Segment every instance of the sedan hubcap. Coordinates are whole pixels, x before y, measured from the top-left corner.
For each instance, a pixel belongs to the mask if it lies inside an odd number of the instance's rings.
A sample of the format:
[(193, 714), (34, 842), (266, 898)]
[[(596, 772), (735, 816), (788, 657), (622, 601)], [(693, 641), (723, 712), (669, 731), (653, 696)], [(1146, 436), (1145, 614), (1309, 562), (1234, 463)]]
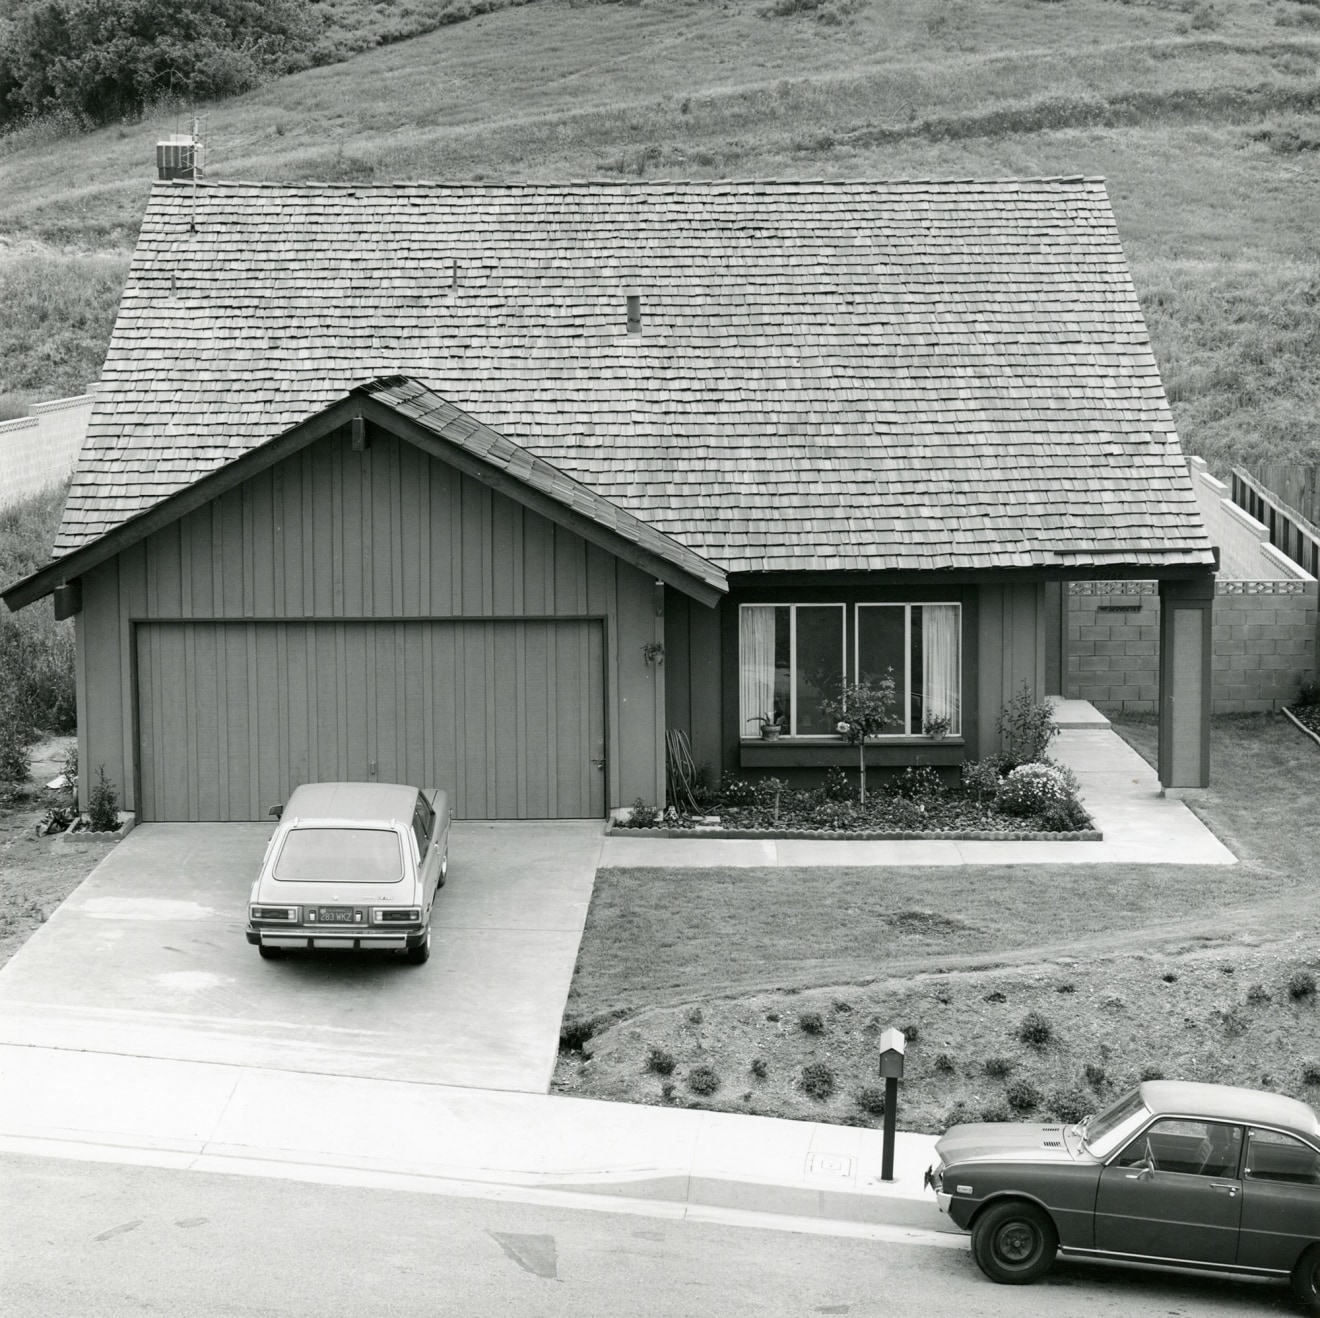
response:
[(1035, 1248), (1035, 1232), (1029, 1225), (1018, 1222), (1007, 1224), (1000, 1232), (998, 1242), (1000, 1256), (1007, 1262), (1020, 1263), (1029, 1259)]

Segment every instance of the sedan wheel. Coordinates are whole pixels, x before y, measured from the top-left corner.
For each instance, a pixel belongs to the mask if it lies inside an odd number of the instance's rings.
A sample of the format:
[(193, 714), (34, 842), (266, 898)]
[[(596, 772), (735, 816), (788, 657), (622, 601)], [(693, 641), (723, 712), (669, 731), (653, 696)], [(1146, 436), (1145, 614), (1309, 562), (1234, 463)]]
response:
[(447, 878), (448, 862), (448, 848), (446, 844), (442, 857), (441, 865), (439, 870), (438, 887), (443, 887)]
[(420, 965), (425, 963), (429, 960), (431, 945), (431, 932), (428, 927), (424, 940), (420, 945), (407, 949), (407, 959), (411, 964)]
[(278, 959), (282, 956), (283, 949), (279, 947), (262, 944), (259, 944), (258, 948), (260, 957), (267, 960)]
[(1314, 1245), (1305, 1251), (1292, 1272), (1292, 1288), (1298, 1301), (1306, 1312), (1320, 1314), (1320, 1245)]
[(1053, 1264), (1058, 1246), (1057, 1232), (1048, 1216), (1034, 1205), (1020, 1202), (1007, 1202), (990, 1207), (977, 1219), (972, 1236), (972, 1249), (976, 1262), (986, 1276), (999, 1283), (1022, 1284), (1034, 1281), (1045, 1274)]

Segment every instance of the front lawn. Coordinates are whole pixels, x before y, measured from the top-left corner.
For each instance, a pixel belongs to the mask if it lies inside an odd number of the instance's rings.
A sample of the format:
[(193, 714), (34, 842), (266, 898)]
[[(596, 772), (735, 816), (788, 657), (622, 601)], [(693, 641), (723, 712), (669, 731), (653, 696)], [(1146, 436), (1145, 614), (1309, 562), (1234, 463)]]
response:
[[(875, 1042), (883, 1025), (916, 1024), (901, 1120), (906, 1128), (938, 1130), (952, 1112), (997, 1111), (1013, 1096), (1020, 1104), (1037, 1092), (1035, 1111), (1084, 1088), (1095, 1100), (1153, 1068), (1172, 1076), (1231, 1079), (1320, 1099), (1303, 1068), (1320, 1064), (1314, 994), (1289, 995), (1292, 975), (1320, 975), (1320, 864), (1313, 837), (1313, 794), (1320, 753), (1278, 715), (1215, 720), (1212, 787), (1193, 807), (1242, 859), (1237, 866), (1084, 865), (861, 869), (600, 870), (565, 1017), (565, 1048), (555, 1083), (564, 1092), (632, 1101), (698, 1103), (726, 1109), (833, 1120), (878, 1120), (856, 1096), (875, 1085)], [(1040, 1050), (1015, 1037), (1022, 1018), (1033, 1009), (1051, 1022), (1052, 1039)], [(831, 1097), (810, 1098), (801, 1069), (816, 1061), (834, 1073)], [(1154, 753), (1154, 724), (1134, 722), (1119, 729), (1149, 759)], [(698, 1065), (711, 1068), (719, 1083), (712, 1093), (694, 1094), (686, 1077)], [(674, 1067), (667, 1076), (647, 1066), (652, 1047)], [(824, 1027), (813, 1034), (798, 1022), (814, 1011)]]

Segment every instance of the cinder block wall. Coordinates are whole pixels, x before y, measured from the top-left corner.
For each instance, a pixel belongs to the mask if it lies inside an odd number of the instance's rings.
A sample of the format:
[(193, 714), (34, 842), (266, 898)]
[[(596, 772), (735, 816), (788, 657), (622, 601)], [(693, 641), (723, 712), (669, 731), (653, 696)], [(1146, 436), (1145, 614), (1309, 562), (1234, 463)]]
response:
[(87, 429), (93, 398), (89, 394), (34, 405), (31, 415), (0, 422), (0, 507), (10, 506), (68, 478), (76, 464)]
[[(1270, 712), (1293, 700), (1300, 684), (1317, 678), (1317, 613), (1319, 582), (1311, 581), (1222, 581), (1217, 582), (1212, 635), (1213, 708), (1216, 713)], [(1159, 599), (1154, 582), (1070, 582), (1068, 595), (1065, 694), (1114, 711), (1155, 712), (1158, 707)]]

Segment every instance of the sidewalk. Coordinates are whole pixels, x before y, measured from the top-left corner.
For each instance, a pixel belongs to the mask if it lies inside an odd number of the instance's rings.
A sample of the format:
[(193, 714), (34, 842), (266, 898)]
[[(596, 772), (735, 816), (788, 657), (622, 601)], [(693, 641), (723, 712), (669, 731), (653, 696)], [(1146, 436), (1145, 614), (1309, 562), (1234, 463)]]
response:
[(290, 1072), (269, 1069), (0, 1045), (0, 1148), (10, 1152), (147, 1164), (184, 1170), (263, 1175), (441, 1193), (476, 1186), (609, 1197), (610, 1206), (625, 1209), (628, 1201), (960, 1233), (940, 1214), (921, 1177), (933, 1158), (934, 1137), (900, 1132), (895, 1143), (895, 1182), (881, 1182), (882, 1134), (875, 1130), (703, 1111)]

